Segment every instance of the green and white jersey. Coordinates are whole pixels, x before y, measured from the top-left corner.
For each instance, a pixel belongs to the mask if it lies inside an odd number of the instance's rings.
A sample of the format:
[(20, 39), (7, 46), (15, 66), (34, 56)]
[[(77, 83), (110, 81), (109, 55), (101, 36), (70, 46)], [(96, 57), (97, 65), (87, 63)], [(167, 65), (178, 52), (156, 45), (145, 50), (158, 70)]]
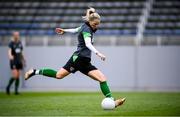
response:
[[(91, 51), (93, 51), (87, 44), (87, 41), (89, 41), (92, 48), (93, 40), (93, 32), (94, 34), (96, 30), (93, 30), (89, 24), (90, 23), (86, 22), (79, 28), (78, 33), (78, 42), (77, 51), (73, 52), (75, 53), (73, 54), (81, 57), (84, 57), (91, 58)], [(95, 51), (93, 52), (96, 52), (96, 50), (93, 46), (93, 48)]]

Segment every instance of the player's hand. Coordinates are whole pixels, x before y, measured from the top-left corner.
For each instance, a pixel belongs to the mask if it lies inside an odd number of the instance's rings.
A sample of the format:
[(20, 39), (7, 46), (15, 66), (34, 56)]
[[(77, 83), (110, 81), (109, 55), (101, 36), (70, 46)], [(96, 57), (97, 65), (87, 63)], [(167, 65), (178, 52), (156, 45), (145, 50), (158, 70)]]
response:
[(99, 52), (95, 54), (101, 58), (101, 60), (105, 61), (106, 57), (106, 56)]
[(64, 29), (60, 28), (56, 28), (55, 31), (57, 34), (62, 34), (60, 35), (64, 34)]
[(11, 55), (9, 58), (11, 59), (9, 60), (13, 60), (14, 58), (15, 57)]

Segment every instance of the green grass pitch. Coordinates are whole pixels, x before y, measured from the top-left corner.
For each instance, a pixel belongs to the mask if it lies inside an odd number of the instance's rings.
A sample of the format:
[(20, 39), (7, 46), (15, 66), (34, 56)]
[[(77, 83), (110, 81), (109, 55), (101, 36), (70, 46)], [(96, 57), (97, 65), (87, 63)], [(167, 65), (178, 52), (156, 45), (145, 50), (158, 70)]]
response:
[(81, 92), (26, 92), (28, 93), (22, 92), (21, 95), (17, 95), (12, 94), (9, 96), (1, 92), (0, 95), (0, 116), (9, 116), (13, 115), (20, 116), (104, 116), (160, 116), (180, 116), (180, 93), (159, 93), (131, 92), (113, 92), (113, 95), (115, 98), (120, 97), (126, 97), (126, 101), (124, 105), (115, 109), (110, 111), (106, 111), (101, 108), (100, 104), (102, 99), (103, 99), (103, 95), (99, 92), (87, 92), (89, 93)]

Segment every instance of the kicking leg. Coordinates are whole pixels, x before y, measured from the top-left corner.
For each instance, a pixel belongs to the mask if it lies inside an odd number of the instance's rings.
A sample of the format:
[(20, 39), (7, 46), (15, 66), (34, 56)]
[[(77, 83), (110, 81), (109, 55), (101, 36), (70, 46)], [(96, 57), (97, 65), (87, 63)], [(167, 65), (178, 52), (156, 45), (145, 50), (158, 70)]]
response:
[[(88, 71), (88, 76), (95, 80), (99, 81), (100, 82), (100, 86), (102, 93), (106, 96), (104, 97), (108, 97), (112, 98), (112, 95), (107, 83), (105, 75), (100, 71), (98, 70), (93, 70), (89, 72)], [(119, 99), (115, 100), (115, 105), (116, 107), (121, 105), (125, 102), (125, 98), (121, 98), (123, 99)]]
[(101, 90), (105, 97), (112, 97), (112, 95), (108, 85), (106, 79), (105, 75), (100, 71), (98, 70), (93, 70), (89, 72), (88, 75), (90, 77), (95, 80), (96, 80), (100, 82), (100, 86)]

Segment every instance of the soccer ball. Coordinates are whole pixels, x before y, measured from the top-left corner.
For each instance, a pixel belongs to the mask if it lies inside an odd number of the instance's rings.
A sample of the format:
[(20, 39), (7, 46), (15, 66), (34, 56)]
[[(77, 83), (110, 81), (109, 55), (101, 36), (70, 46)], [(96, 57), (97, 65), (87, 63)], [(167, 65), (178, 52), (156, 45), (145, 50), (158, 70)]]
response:
[(104, 98), (101, 103), (101, 107), (105, 110), (111, 110), (115, 108), (115, 101), (111, 98)]

